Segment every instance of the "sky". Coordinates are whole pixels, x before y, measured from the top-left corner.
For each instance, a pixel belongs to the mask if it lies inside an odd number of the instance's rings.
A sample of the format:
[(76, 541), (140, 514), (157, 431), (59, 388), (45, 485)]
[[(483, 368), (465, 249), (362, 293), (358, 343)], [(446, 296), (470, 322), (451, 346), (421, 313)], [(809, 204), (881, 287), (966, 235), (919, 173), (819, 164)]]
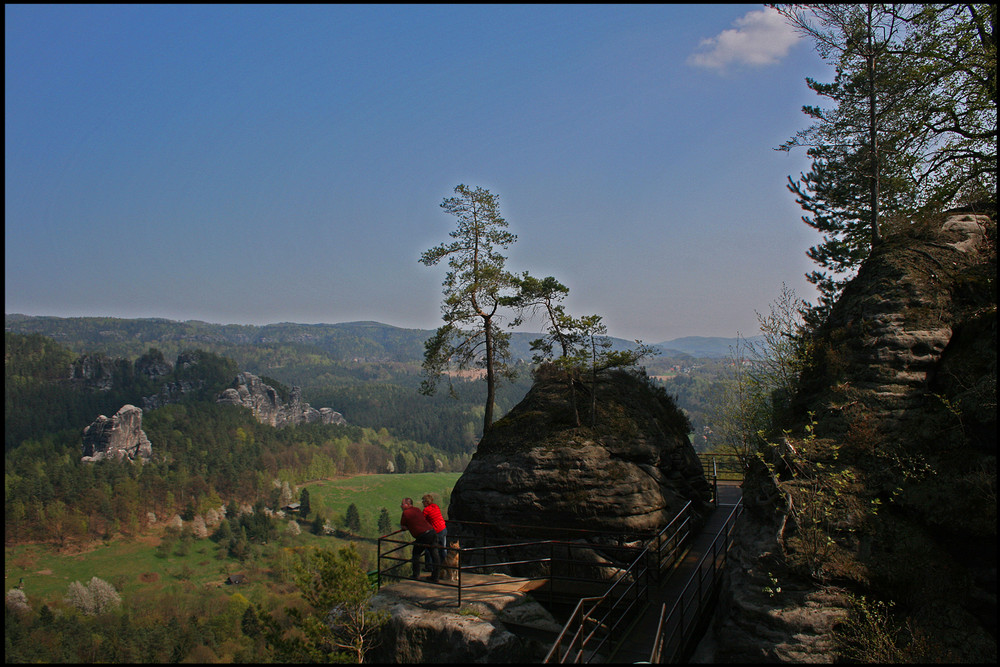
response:
[(572, 315), (600, 314), (611, 335), (654, 343), (685, 336), (751, 336), (785, 284), (805, 301), (816, 297), (804, 274), (815, 268), (804, 252), (822, 239), (806, 226), (786, 182), (809, 168), (805, 153), (773, 150), (809, 123), (800, 107), (819, 102), (804, 80), (832, 78), (813, 46), (761, 5), (556, 5), (54, 6), (5, 4), (5, 313), (57, 316), (157, 317), (228, 324), (329, 323), (371, 320), (406, 328), (433, 329), (440, 325), (444, 267), (419, 264), (421, 252), (448, 240), (457, 220), (439, 207), (460, 183), (498, 194), (501, 214), (518, 240), (507, 250), (507, 269), (560, 279), (571, 290), (564, 305)]

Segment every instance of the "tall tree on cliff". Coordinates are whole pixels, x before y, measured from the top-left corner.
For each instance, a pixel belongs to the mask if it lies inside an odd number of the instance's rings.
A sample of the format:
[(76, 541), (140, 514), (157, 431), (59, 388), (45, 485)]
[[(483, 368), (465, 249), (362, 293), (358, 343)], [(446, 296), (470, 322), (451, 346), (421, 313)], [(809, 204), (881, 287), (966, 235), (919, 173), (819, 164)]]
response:
[(818, 53), (837, 70), (832, 84), (806, 79), (809, 87), (835, 104), (831, 109), (809, 106), (802, 109), (815, 122), (779, 148), (805, 147), (813, 162), (810, 171), (788, 185), (807, 214), (802, 221), (823, 234), (823, 242), (809, 249), (807, 255), (823, 268), (806, 276), (820, 289), (820, 303), (807, 309), (807, 322), (813, 326), (823, 319), (843, 287), (882, 236), (884, 223), (896, 219), (901, 223), (921, 211), (940, 210), (949, 206), (996, 200), (996, 7), (986, 4), (936, 5), (825, 4), (821, 5), (771, 5), (802, 33), (814, 40)]
[(906, 177), (914, 159), (902, 140), (904, 134), (900, 130), (909, 92), (898, 75), (906, 23), (884, 5), (825, 4), (821, 5), (773, 5), (798, 31), (814, 39), (818, 53), (837, 70), (832, 84), (807, 79), (808, 87), (835, 104), (831, 109), (808, 105), (802, 109), (814, 122), (780, 147), (780, 151), (805, 146), (813, 167), (796, 182), (789, 177), (789, 188), (808, 215), (802, 221), (824, 235), (822, 243), (809, 249), (807, 255), (827, 271), (814, 271), (806, 277), (819, 288), (821, 296), (817, 310), (823, 314), (832, 305), (851, 273), (881, 240), (883, 218), (915, 207), (915, 186)]
[(444, 199), (440, 207), (457, 218), (459, 227), (448, 234), (455, 240), (435, 246), (421, 255), (420, 262), (431, 267), (447, 257), (449, 269), (443, 283), (442, 319), (446, 323), (425, 343), (424, 376), (420, 391), (425, 394), (432, 394), (445, 371), (454, 363), (459, 370), (474, 368), (484, 369), (487, 388), (483, 432), (488, 431), (494, 420), (496, 385), (499, 378), (513, 379), (514, 373), (509, 364), (509, 333), (501, 328), (499, 310), (514, 295), (516, 287), (515, 277), (505, 269), (506, 257), (500, 253), (516, 241), (516, 236), (507, 231), (507, 222), (499, 214), (499, 197), (480, 187), (473, 188), (460, 184), (454, 190), (456, 196)]

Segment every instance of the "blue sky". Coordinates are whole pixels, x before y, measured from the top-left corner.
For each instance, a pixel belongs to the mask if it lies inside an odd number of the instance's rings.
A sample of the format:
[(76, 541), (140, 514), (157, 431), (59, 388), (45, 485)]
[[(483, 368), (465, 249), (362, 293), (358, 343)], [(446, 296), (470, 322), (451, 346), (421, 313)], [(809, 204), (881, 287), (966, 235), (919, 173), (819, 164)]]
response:
[(803, 79), (829, 80), (829, 70), (809, 44), (758, 5), (27, 6), (5, 5), (5, 312), (37, 315), (148, 317), (244, 324), (376, 321), (414, 329), (438, 327), (444, 268), (419, 265), (420, 252), (446, 240), (456, 221), (438, 207), (460, 182), (499, 194), (501, 211), (519, 241), (508, 250), (508, 268), (556, 277), (570, 288), (569, 312), (602, 315), (612, 335), (654, 343), (686, 335), (728, 336), (756, 334), (756, 310), (764, 313), (786, 283), (801, 299), (815, 296), (802, 275), (814, 267), (803, 253), (820, 239), (804, 225), (785, 181), (808, 167), (806, 155), (772, 150), (809, 123), (800, 107), (818, 102)]

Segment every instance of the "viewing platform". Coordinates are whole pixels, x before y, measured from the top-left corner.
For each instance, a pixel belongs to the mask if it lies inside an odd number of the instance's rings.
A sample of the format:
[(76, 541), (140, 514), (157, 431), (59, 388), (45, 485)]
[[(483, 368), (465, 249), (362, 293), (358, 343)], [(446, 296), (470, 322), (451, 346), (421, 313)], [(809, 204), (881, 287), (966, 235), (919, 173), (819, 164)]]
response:
[[(377, 584), (385, 594), (426, 610), (456, 613), (469, 608), (481, 609), (519, 635), (525, 634), (550, 646), (545, 662), (681, 662), (690, 657), (717, 597), (718, 587), (742, 508), (741, 480), (724, 480), (717, 473), (712, 476), (715, 506), (699, 530), (693, 530), (690, 503), (657, 535), (614, 536), (591, 531), (559, 531), (560, 539), (496, 543), (469, 538), (471, 525), (460, 529), (459, 522), (449, 522), (449, 533), (466, 534), (459, 547), (449, 547), (452, 564), (451, 580), (443, 577), (437, 582), (409, 579), (408, 539), (395, 532), (379, 540)], [(514, 618), (508, 611), (530, 601), (539, 602), (554, 613), (549, 618)]]

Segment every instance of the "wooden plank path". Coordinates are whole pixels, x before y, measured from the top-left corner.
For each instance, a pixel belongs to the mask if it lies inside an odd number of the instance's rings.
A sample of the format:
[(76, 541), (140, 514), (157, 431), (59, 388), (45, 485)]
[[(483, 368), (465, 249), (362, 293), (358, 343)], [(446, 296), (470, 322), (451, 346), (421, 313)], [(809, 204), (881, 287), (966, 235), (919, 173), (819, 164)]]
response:
[[(650, 602), (643, 614), (631, 627), (626, 638), (622, 640), (608, 661), (616, 663), (636, 663), (649, 661), (655, 641), (663, 605), (670, 609), (680, 597), (683, 590), (701, 560), (721, 531), (725, 529), (726, 519), (741, 497), (742, 492), (738, 482), (734, 483), (720, 482), (718, 486), (719, 506), (709, 517), (702, 531), (693, 539), (686, 555), (660, 586), (650, 589)], [(696, 591), (688, 591), (686, 601), (694, 595)]]

